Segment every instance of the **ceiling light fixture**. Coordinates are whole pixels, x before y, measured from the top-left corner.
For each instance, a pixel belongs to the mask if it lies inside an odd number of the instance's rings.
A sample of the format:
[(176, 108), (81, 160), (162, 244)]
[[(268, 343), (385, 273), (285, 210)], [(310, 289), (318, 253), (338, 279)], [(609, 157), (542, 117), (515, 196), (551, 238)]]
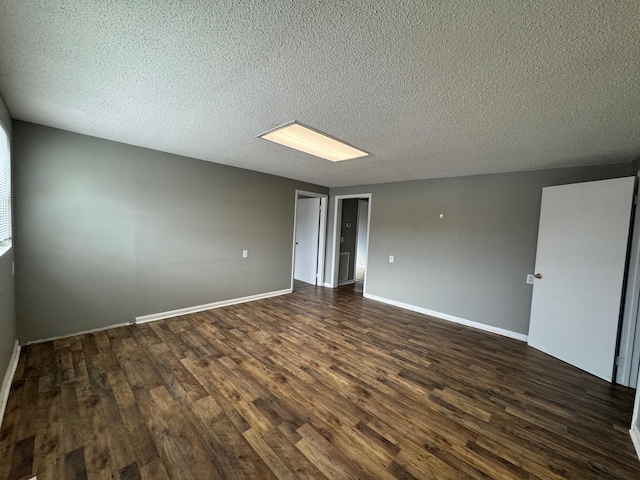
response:
[(331, 161), (336, 162), (367, 156), (369, 153), (356, 148), (342, 141), (295, 121), (262, 134), (257, 137)]

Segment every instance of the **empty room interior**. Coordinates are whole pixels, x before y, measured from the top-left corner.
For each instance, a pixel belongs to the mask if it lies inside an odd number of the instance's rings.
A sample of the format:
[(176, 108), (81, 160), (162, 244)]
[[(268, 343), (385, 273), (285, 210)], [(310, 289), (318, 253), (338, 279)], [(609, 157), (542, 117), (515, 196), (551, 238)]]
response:
[(640, 364), (640, 211), (636, 206), (640, 156), (640, 3), (621, 0), (511, 2), (450, 0), (181, 2), (48, 0), (0, 1), (0, 480), (97, 479), (640, 479), (640, 396), (636, 394)]

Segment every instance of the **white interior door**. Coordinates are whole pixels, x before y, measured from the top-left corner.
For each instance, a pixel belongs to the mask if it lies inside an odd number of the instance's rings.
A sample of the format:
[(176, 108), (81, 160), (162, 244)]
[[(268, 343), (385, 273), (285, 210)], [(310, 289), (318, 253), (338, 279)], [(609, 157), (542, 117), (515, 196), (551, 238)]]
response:
[(623, 178), (543, 188), (535, 272), (541, 275), (534, 283), (528, 343), (533, 347), (608, 381), (612, 380), (628, 240), (635, 177)]
[(368, 237), (367, 239), (368, 225), (368, 200), (360, 199), (358, 203), (357, 239), (356, 254), (356, 266), (364, 269), (367, 255), (367, 245)]
[(319, 229), (320, 219), (320, 198), (302, 198), (297, 200), (296, 215), (296, 245), (295, 256), (294, 279), (302, 281), (316, 285), (316, 278), (318, 262)]

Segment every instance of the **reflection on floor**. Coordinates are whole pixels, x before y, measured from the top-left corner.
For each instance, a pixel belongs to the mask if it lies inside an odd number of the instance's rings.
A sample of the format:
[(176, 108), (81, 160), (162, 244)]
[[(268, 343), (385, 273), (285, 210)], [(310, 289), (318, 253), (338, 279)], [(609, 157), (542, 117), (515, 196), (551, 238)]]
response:
[(363, 281), (355, 281), (357, 282), (341, 286), (339, 288), (341, 292), (352, 294), (356, 296), (363, 296), (363, 285), (364, 287)]
[[(352, 283), (337, 287), (341, 290), (341, 292), (353, 294), (357, 296), (363, 296), (364, 286), (364, 268), (358, 267), (355, 283)], [(293, 290), (296, 291), (307, 288), (316, 288), (316, 285), (311, 284), (294, 278), (294, 286)]]
[(356, 268), (356, 282), (361, 281), (359, 282), (363, 282), (364, 281), (365, 267), (360, 265), (357, 265)]
[(305, 287), (315, 287), (315, 285), (305, 282), (300, 280), (294, 279), (294, 290), (298, 290)]

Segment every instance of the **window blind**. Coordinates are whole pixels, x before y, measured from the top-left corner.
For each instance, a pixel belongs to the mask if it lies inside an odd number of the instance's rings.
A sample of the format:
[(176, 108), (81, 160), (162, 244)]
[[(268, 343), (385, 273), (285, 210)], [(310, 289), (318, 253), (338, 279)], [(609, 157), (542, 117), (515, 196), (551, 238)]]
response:
[(9, 136), (0, 122), (0, 244), (4, 243), (11, 239), (11, 172), (10, 153)]

